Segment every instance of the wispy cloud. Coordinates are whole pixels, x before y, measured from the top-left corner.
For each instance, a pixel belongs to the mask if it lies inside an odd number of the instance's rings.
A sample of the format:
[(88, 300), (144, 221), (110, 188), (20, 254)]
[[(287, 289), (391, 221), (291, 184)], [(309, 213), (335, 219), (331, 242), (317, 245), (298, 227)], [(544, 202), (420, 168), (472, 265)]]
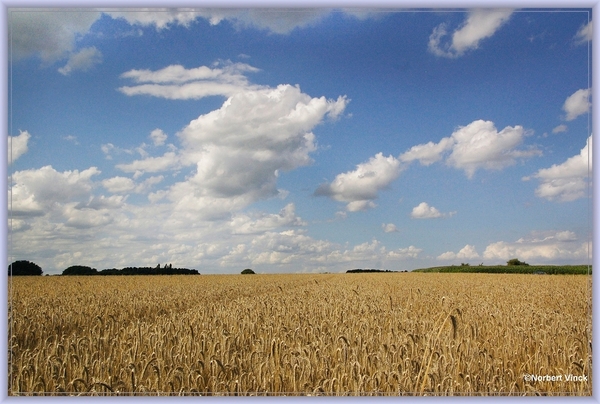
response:
[(66, 65), (58, 69), (59, 73), (60, 73), (66, 76), (70, 74), (75, 71), (87, 71), (92, 67), (102, 62), (102, 56), (101, 52), (94, 47), (82, 48), (79, 52), (70, 55)]
[(448, 36), (447, 25), (443, 23), (437, 26), (430, 35), (428, 47), (430, 52), (437, 56), (443, 57), (454, 58), (464, 55), (467, 51), (478, 48), (481, 41), (486, 38), (490, 37), (503, 25), (508, 21), (514, 11), (510, 10), (474, 10), (469, 12), (467, 18), (459, 28), (454, 31), (451, 41), (443, 43), (444, 36)]

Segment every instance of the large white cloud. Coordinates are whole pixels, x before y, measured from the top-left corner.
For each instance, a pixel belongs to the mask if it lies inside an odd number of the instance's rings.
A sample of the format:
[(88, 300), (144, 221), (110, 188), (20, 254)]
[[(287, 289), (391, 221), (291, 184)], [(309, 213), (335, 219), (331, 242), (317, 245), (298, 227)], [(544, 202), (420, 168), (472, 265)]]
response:
[(517, 148), (523, 141), (527, 133), (522, 126), (506, 127), (499, 132), (492, 121), (476, 120), (466, 126), (457, 128), (450, 137), (443, 138), (436, 144), (431, 142), (415, 146), (399, 156), (400, 161), (409, 163), (416, 160), (425, 166), (441, 160), (449, 151), (445, 161), (448, 166), (464, 170), (468, 178), (472, 178), (477, 169), (498, 170), (515, 164), (517, 159), (523, 159), (541, 155), (540, 151), (534, 148), (522, 149)]
[(150, 195), (152, 201), (167, 199), (173, 203), (175, 211), (182, 215), (181, 220), (192, 218), (222, 218), (256, 201), (278, 195), (281, 191), (277, 189), (277, 179), (281, 172), (288, 171), (312, 163), (310, 154), (316, 150), (316, 140), (312, 130), (327, 118), (336, 119), (343, 111), (349, 101), (343, 95), (332, 101), (323, 97), (312, 97), (302, 92), (298, 86), (282, 85), (275, 88), (263, 88), (256, 90), (243, 90), (228, 98), (219, 109), (203, 115), (192, 121), (176, 135), (181, 143), (181, 148), (158, 157), (147, 157), (116, 167), (126, 172), (157, 172), (189, 167), (196, 168), (184, 181), (176, 183), (167, 190), (162, 190)]
[(385, 189), (400, 175), (402, 168), (400, 161), (392, 156), (385, 157), (382, 153), (378, 153), (367, 162), (363, 163), (357, 165), (355, 170), (336, 175), (336, 178), (329, 184), (321, 184), (315, 192), (316, 196), (327, 196), (338, 201), (347, 202), (347, 211), (357, 211), (375, 207), (374, 201), (378, 196), (379, 191)]
[(591, 240), (579, 240), (576, 234), (570, 231), (558, 231), (550, 232), (536, 233), (513, 242), (500, 241), (488, 245), (484, 251), (483, 256), (486, 260), (490, 260), (494, 263), (502, 263), (514, 257), (532, 264), (541, 264), (549, 262), (566, 262), (584, 264), (588, 262), (591, 257)]
[(7, 147), (8, 151), (8, 164), (10, 165), (17, 159), (21, 156), (28, 151), (28, 142), (31, 136), (27, 131), (20, 131), (20, 134), (17, 136), (8, 136), (8, 143)]
[(592, 136), (589, 136), (585, 146), (578, 155), (571, 157), (561, 164), (555, 164), (548, 168), (541, 169), (532, 176), (523, 178), (523, 180), (528, 180), (532, 178), (538, 178), (541, 182), (535, 192), (537, 196), (550, 200), (567, 201), (572, 201), (586, 196), (592, 171)]
[(479, 9), (470, 11), (466, 19), (463, 23), (452, 35), (452, 40), (444, 44), (442, 40), (448, 33), (446, 29), (446, 24), (441, 24), (435, 28), (430, 36), (428, 46), (430, 52), (437, 56), (448, 57), (452, 58), (461, 56), (467, 51), (473, 49), (477, 49), (481, 40), (490, 37), (503, 25), (507, 22), (512, 14), (512, 10), (487, 10)]
[(591, 105), (589, 98), (591, 95), (591, 89), (582, 89), (578, 90), (567, 98), (563, 106), (563, 110), (567, 113), (565, 119), (568, 121), (574, 120), (581, 115), (588, 113)]
[(41, 168), (19, 171), (12, 174), (12, 186), (9, 192), (10, 207), (12, 215), (21, 216), (42, 215), (60, 207), (67, 202), (89, 198), (93, 186), (92, 177), (101, 173), (95, 166), (80, 172), (78, 170), (58, 172), (51, 166), (45, 166)]

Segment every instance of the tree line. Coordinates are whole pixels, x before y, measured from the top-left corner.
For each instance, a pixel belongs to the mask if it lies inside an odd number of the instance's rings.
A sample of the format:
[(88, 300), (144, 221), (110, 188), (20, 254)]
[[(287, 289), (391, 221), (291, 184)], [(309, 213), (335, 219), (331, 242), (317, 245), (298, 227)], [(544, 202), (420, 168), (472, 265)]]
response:
[[(61, 275), (152, 275), (200, 275), (197, 269), (178, 268), (173, 268), (171, 264), (165, 264), (162, 268), (159, 263), (156, 267), (127, 267), (120, 269), (113, 268), (100, 270), (87, 266), (76, 265), (66, 268)], [(38, 276), (43, 274), (42, 268), (38, 265), (32, 262), (24, 260), (14, 262), (8, 266), (8, 276)]]

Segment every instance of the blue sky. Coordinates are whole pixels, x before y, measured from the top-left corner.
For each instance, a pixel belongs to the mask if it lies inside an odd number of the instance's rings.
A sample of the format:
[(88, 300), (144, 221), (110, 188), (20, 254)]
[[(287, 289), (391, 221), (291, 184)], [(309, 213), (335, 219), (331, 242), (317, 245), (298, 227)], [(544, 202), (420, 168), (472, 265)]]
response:
[(59, 273), (70, 265), (88, 265), (99, 269), (164, 264), (197, 269), (202, 273), (237, 273), (248, 267), (263, 273), (306, 272), (339, 272), (358, 267), (403, 270), (442, 265), (502, 264), (514, 257), (533, 264), (591, 264), (591, 9), (526, 10), (512, 9), (411, 10), (391, 9), (132, 9), (62, 11), (9, 9), (9, 206), (8, 261), (27, 259), (41, 265), (45, 273)]

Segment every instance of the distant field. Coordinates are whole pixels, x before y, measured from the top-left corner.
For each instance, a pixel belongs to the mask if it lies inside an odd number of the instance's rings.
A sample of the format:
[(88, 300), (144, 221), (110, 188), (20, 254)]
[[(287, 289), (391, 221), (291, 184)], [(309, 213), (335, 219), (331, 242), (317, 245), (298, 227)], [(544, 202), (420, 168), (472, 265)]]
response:
[(524, 274), (532, 274), (542, 272), (546, 274), (565, 274), (592, 275), (592, 266), (584, 265), (545, 266), (541, 265), (522, 265), (508, 266), (504, 265), (492, 266), (468, 266), (452, 266), (434, 267), (414, 270), (413, 272), (429, 272), (452, 273), (501, 273)]
[(9, 280), (9, 395), (448, 395), (591, 395), (591, 276), (546, 276), (487, 274), (452, 274), (394, 273), (386, 274), (252, 275), (53, 277), (15, 277)]

